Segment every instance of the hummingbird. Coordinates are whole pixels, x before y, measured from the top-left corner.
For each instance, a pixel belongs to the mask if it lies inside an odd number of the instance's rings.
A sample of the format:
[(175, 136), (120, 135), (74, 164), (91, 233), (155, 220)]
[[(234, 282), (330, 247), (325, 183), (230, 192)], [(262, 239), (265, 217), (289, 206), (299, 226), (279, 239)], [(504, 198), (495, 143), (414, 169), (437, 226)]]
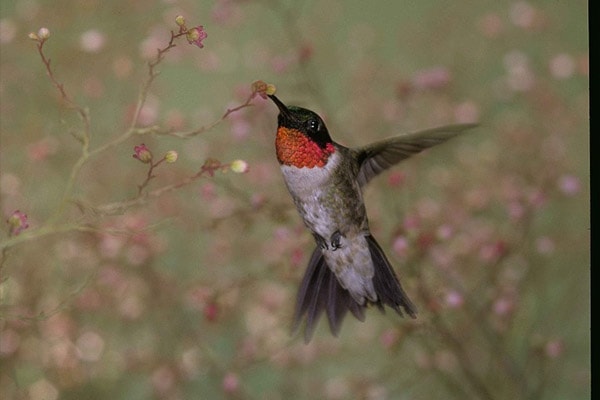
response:
[(268, 96), (279, 109), (277, 130), (275, 142), (276, 154), (287, 188), (304, 223), (314, 237), (316, 244), (297, 294), (292, 332), (297, 332), (304, 320), (304, 341), (308, 344), (323, 311), (327, 316), (331, 333), (337, 337), (343, 319), (348, 312), (361, 321), (365, 321), (365, 310), (372, 305), (384, 313), (384, 306), (388, 306), (402, 316), (406, 314), (414, 319), (417, 314), (417, 309), (406, 293), (383, 250), (370, 232), (362, 191), (366, 184), (383, 171), (425, 149), (446, 141), (475, 126), (475, 124), (461, 124), (445, 126), (393, 137), (357, 148), (345, 147), (332, 139), (322, 118), (311, 110), (294, 106), (287, 106), (273, 94)]

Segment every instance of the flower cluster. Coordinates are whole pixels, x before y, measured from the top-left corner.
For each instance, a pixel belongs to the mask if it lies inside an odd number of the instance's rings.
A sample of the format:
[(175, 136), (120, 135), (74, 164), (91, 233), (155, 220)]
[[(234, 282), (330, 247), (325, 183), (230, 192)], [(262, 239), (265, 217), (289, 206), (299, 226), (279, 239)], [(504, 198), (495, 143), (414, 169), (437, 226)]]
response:
[(28, 37), (32, 40), (39, 42), (43, 42), (50, 38), (50, 32), (48, 28), (43, 27), (39, 29), (37, 33), (33, 32), (29, 33)]
[(257, 95), (266, 100), (268, 95), (274, 95), (276, 91), (275, 85), (267, 83), (261, 80), (259, 80), (252, 83), (251, 87), (252, 91), (252, 97), (255, 97)]
[(179, 34), (185, 34), (187, 40), (189, 44), (193, 44), (200, 48), (204, 48), (203, 40), (207, 38), (207, 34), (203, 27), (204, 26), (198, 26), (188, 29), (185, 24), (186, 22), (184, 16), (178, 15), (175, 20), (176, 23), (180, 28)]

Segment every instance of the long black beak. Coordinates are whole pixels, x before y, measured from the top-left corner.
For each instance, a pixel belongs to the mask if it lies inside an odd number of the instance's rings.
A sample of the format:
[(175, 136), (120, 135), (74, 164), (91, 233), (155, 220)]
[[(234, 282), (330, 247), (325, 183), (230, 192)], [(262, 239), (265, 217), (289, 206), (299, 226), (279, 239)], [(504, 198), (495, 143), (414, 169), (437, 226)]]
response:
[(281, 115), (287, 120), (289, 120), (293, 119), (292, 113), (290, 111), (285, 104), (278, 99), (275, 95), (268, 95), (268, 96), (277, 106), (279, 110)]

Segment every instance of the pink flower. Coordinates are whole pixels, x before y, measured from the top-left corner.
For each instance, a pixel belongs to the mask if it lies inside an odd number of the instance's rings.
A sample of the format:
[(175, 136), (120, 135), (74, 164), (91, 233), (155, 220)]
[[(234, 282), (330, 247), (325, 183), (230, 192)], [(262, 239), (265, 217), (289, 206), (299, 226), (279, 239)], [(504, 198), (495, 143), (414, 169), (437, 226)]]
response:
[(144, 163), (150, 163), (152, 160), (152, 154), (149, 149), (145, 144), (141, 144), (139, 145), (134, 147), (134, 152), (133, 157), (139, 160)]
[(447, 293), (444, 300), (447, 307), (452, 308), (460, 308), (464, 303), (464, 298), (462, 294), (460, 292), (452, 290)]
[(452, 79), (450, 72), (446, 67), (441, 66), (422, 70), (416, 73), (412, 79), (412, 84), (416, 89), (423, 90), (431, 90), (442, 89), (449, 85)]
[(581, 187), (580, 181), (577, 176), (571, 175), (564, 175), (559, 179), (558, 184), (560, 190), (566, 195), (572, 196), (576, 194), (580, 191)]
[(9, 231), (11, 236), (15, 236), (21, 233), (25, 229), (29, 227), (27, 215), (19, 210), (15, 210), (7, 220), (7, 222), (9, 225)]
[(230, 372), (227, 372), (223, 378), (222, 383), (223, 390), (227, 393), (235, 393), (239, 388), (240, 384), (238, 375), (234, 373)]
[(207, 38), (207, 34), (204, 30), (203, 26), (198, 26), (187, 30), (189, 31), (185, 34), (189, 44), (193, 44), (199, 47), (199, 48), (203, 48), (204, 46), (202, 42), (203, 40)]
[(219, 315), (219, 309), (218, 305), (213, 301), (209, 301), (211, 302), (206, 303), (203, 309), (203, 313), (206, 320), (210, 322), (215, 322)]

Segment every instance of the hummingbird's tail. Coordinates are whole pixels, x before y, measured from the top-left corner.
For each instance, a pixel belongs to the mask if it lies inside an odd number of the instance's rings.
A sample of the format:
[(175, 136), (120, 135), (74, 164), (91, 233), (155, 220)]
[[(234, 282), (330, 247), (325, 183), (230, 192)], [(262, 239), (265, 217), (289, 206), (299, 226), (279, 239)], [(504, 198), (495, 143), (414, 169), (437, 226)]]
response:
[(377, 301), (373, 302), (367, 300), (363, 305), (359, 304), (346, 289), (342, 287), (335, 275), (327, 265), (320, 246), (318, 246), (313, 252), (298, 292), (293, 328), (293, 332), (297, 331), (306, 315), (304, 334), (305, 343), (309, 342), (322, 312), (326, 312), (331, 332), (337, 337), (343, 319), (349, 310), (359, 321), (364, 321), (365, 317), (364, 310), (370, 304), (375, 304), (383, 313), (385, 304), (394, 309), (398, 314), (403, 315), (402, 310), (415, 319), (417, 310), (404, 291), (382, 249), (371, 235), (366, 236), (374, 267), (373, 285), (377, 296)]

